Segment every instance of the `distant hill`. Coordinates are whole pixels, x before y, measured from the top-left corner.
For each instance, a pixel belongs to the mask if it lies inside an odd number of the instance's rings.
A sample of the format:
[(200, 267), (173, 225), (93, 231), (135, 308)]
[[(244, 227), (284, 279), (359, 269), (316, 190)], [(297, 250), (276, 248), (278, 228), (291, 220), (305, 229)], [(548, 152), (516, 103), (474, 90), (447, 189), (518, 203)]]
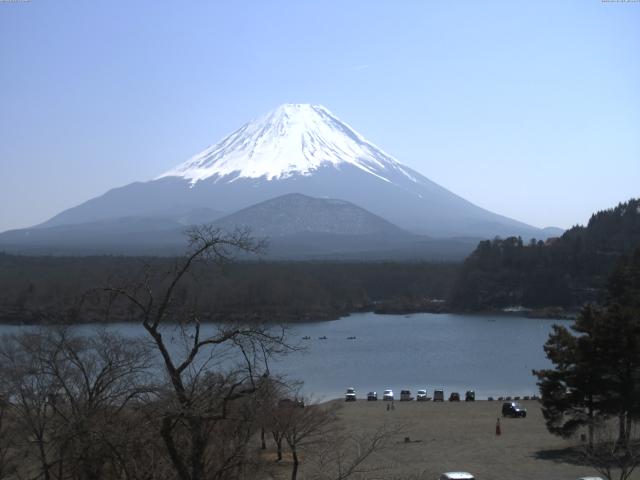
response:
[(316, 198), (296, 193), (283, 195), (251, 206), (217, 220), (212, 224), (226, 230), (245, 226), (250, 228), (253, 236), (274, 238), (304, 233), (313, 233), (343, 235), (378, 235), (411, 238), (417, 237), (376, 215), (347, 201), (334, 199)]
[(255, 237), (269, 239), (265, 255), (266, 259), (363, 260), (419, 260), (460, 261), (471, 252), (478, 239), (463, 238), (435, 239), (422, 235), (413, 234), (350, 202), (336, 199), (316, 198), (296, 193), (283, 195), (249, 207), (213, 222), (213, 226), (228, 230), (247, 227)]
[(472, 310), (518, 306), (534, 308), (550, 306), (575, 307), (589, 301), (602, 301), (605, 283), (617, 260), (640, 245), (640, 199), (632, 199), (613, 208), (595, 213), (586, 226), (576, 226), (565, 232), (561, 237), (547, 241), (525, 242), (516, 237), (482, 241), (464, 263), (455, 284), (451, 303), (455, 308)]
[(163, 215), (115, 218), (89, 222), (56, 226), (43, 226), (0, 233), (0, 249), (11, 253), (67, 255), (119, 254), (126, 255), (175, 255), (184, 252), (187, 246), (184, 231), (188, 226), (207, 223), (226, 231), (232, 231), (237, 228), (248, 228), (254, 238), (267, 238), (268, 244), (262, 258), (273, 260), (409, 260), (462, 261), (473, 249), (479, 238), (432, 239), (426, 236), (411, 233), (352, 203), (342, 200), (312, 197), (295, 193), (284, 195), (253, 205), (221, 218), (220, 212), (205, 208), (183, 211), (177, 210)]

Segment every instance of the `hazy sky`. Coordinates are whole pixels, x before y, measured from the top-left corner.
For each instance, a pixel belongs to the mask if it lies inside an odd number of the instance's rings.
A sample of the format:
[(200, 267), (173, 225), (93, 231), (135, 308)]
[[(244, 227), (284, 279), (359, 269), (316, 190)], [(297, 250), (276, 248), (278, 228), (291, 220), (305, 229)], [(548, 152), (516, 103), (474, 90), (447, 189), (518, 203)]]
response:
[(481, 207), (539, 226), (566, 226), (587, 221), (590, 213), (640, 194), (640, 3), (593, 0), (535, 2), (513, 1), (290, 1), (162, 2), (153, 0), (76, 2), (33, 0), (26, 2), (0, 2), (0, 230), (32, 225), (116, 186), (152, 178), (222, 138), (248, 120), (286, 102), (322, 104), (392, 156)]

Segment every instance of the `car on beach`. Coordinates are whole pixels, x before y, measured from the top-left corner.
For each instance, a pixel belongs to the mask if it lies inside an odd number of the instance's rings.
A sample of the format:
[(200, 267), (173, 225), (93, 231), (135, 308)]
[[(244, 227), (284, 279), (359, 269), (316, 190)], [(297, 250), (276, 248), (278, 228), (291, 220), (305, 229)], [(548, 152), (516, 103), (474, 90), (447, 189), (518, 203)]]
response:
[(346, 392), (345, 397), (345, 401), (348, 402), (352, 401), (356, 401), (356, 393), (354, 388), (353, 387), (349, 387)]
[(438, 480), (475, 480), (475, 477), (471, 474), (467, 472), (446, 472), (441, 475)]
[(426, 401), (430, 400), (430, 397), (428, 397), (427, 392), (427, 390), (417, 390), (416, 399), (416, 401)]
[(452, 402), (459, 402), (460, 400), (460, 394), (457, 392), (452, 392), (449, 397), (449, 401)]
[(517, 402), (510, 401), (508, 402), (504, 402), (502, 406), (502, 417), (513, 417), (518, 418), (518, 417), (522, 418), (526, 417), (527, 413), (526, 409), (521, 404)]
[(471, 390), (465, 392), (465, 401), (469, 402), (470, 401), (475, 401), (475, 391)]
[(388, 401), (393, 401), (394, 399), (394, 395), (393, 390), (389, 389), (383, 391), (383, 400)]
[(368, 392), (367, 397), (367, 401), (377, 401), (378, 399), (378, 397), (377, 392), (373, 391), (372, 392)]
[(435, 389), (434, 392), (433, 401), (436, 402), (444, 402), (444, 390), (439, 389)]
[(413, 400), (413, 396), (412, 398), (411, 393), (409, 390), (401, 390), (400, 397), (400, 401), (409, 401)]

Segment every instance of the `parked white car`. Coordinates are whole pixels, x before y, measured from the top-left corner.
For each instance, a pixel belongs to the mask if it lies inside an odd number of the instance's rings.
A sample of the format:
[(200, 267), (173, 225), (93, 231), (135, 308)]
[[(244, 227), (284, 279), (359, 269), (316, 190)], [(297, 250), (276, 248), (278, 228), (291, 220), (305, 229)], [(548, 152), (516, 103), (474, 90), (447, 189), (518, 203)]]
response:
[(420, 389), (422, 390), (417, 390), (416, 397), (416, 401), (428, 401), (429, 399), (428, 395), (427, 394), (427, 390), (426, 390)]
[(439, 480), (475, 480), (474, 476), (471, 474), (467, 472), (447, 472), (442, 474), (439, 478)]
[(389, 389), (383, 391), (383, 400), (392, 401), (394, 400), (394, 395), (393, 390)]
[(356, 393), (354, 388), (352, 387), (351, 387), (347, 389), (345, 396), (345, 401), (349, 402), (350, 401), (356, 401)]

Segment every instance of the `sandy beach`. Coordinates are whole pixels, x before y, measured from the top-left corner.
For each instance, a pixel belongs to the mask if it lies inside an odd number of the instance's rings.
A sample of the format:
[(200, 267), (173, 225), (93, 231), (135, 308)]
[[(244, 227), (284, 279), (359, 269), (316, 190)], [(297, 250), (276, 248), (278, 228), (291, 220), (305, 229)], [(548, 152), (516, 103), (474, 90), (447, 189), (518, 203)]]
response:
[[(546, 429), (538, 401), (526, 401), (520, 402), (527, 408), (528, 416), (522, 419), (502, 418), (500, 412), (502, 402), (494, 401), (459, 402), (395, 402), (395, 410), (386, 410), (387, 401), (368, 402), (363, 400), (351, 403), (336, 399), (332, 404), (340, 404), (339, 415), (340, 421), (348, 431), (359, 432), (372, 431), (386, 423), (404, 425), (402, 433), (395, 435), (387, 449), (377, 454), (372, 460), (371, 465), (384, 466), (384, 470), (366, 477), (382, 479), (437, 479), (440, 474), (447, 471), (467, 471), (475, 475), (476, 480), (540, 480), (575, 480), (584, 476), (597, 476), (597, 472), (591, 468), (571, 463), (565, 450), (576, 443), (551, 435)], [(276, 477), (285, 478), (290, 467), (283, 465), (276, 469)], [(496, 435), (496, 421), (500, 416), (501, 436)], [(630, 478), (640, 478), (640, 471)]]

